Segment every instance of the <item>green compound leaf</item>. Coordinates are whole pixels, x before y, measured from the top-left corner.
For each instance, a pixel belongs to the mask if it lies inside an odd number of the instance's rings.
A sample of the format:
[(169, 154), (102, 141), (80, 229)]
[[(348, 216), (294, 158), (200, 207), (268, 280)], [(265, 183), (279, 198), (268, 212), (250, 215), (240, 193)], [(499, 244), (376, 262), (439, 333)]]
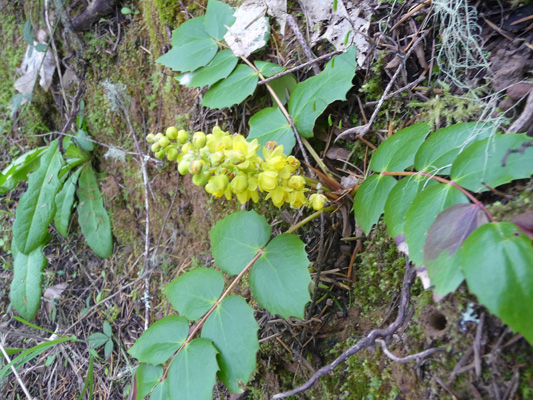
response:
[(246, 384), (256, 367), (256, 354), (259, 348), (257, 333), (259, 327), (255, 319), (253, 309), (246, 303), (245, 299), (239, 296), (228, 296), (221, 304), (208, 318), (202, 330), (202, 337), (212, 340), (219, 353), (218, 358), (220, 369), (218, 377), (232, 393), (239, 393), (243, 391), (239, 386), (239, 382)]
[(79, 200), (78, 211), (78, 222), (90, 248), (100, 257), (105, 258), (112, 256), (113, 245), (110, 221), (107, 212), (104, 207), (102, 195), (99, 189), (94, 170), (90, 165), (83, 167), (79, 180), (79, 186), (77, 191), (77, 195)]
[(311, 280), (308, 269), (309, 263), (304, 243), (296, 235), (288, 234), (283, 234), (275, 237), (268, 245), (264, 253), (255, 263), (251, 270), (249, 278), (251, 291), (258, 303), (272, 314), (278, 314), (285, 318), (292, 316), (303, 318), (305, 305), (310, 301), (309, 290), (308, 286)]
[(219, 109), (231, 106), (242, 102), (250, 95), (254, 92), (257, 86), (258, 76), (252, 68), (243, 64), (237, 66), (233, 72), (225, 79), (213, 85), (205, 94), (201, 102), (203, 106), (213, 109)]
[(288, 102), (288, 110), (294, 121), (299, 133), (306, 137), (312, 137), (314, 125), (316, 120), (329, 104), (337, 100), (344, 100), (348, 91), (352, 86), (352, 79), (354, 78), (357, 65), (356, 58), (356, 48), (351, 45), (346, 52), (333, 58), (326, 66), (323, 72), (300, 83), (294, 89)]
[(197, 268), (175, 279), (165, 287), (165, 293), (171, 304), (178, 312), (189, 320), (194, 321), (200, 318), (212, 307), (214, 303), (220, 296), (224, 287), (225, 282), (221, 272), (207, 268)]
[[(468, 147), (457, 157), (452, 166), (450, 176), (458, 185), (475, 192), (479, 192), (489, 190), (483, 183), (493, 188), (516, 179), (527, 178), (533, 173), (533, 139), (523, 134), (498, 134), (494, 136), (477, 142)], [(513, 150), (517, 152), (507, 153)], [(522, 147), (527, 145), (531, 147)]]
[(461, 250), (462, 256), (462, 266), (469, 288), (488, 309), (514, 330), (522, 334), (530, 344), (533, 344), (533, 301), (533, 269), (531, 263), (533, 259), (533, 247), (530, 239), (515, 225), (509, 222), (488, 223), (475, 230), (466, 240)]
[(92, 334), (87, 338), (87, 342), (88, 342), (90, 347), (94, 349), (97, 349), (101, 347), (107, 343), (110, 339), (110, 337), (104, 333), (100, 332), (97, 332)]
[(16, 217), (13, 228), (13, 233), (14, 241), (18, 250), (25, 254), (29, 254), (41, 244), (47, 236), (48, 227), (52, 221), (56, 212), (55, 197), (61, 185), (59, 178), (59, 171), (63, 163), (63, 159), (57, 149), (57, 140), (50, 144), (49, 148), (41, 158), (40, 165), (38, 169), (30, 175), (29, 179), (28, 188), (22, 197), (16, 211)]
[(168, 381), (168, 399), (173, 400), (213, 400), (213, 388), (216, 382), (216, 374), (219, 369), (216, 358), (218, 352), (210, 340), (202, 338), (197, 338), (189, 343), (186, 347), (179, 352), (170, 365), (166, 381)]
[(254, 61), (254, 64), (259, 71), (260, 74), (267, 78), (271, 77), (279, 73), (284, 71), (286, 68), (277, 64), (269, 62), (261, 61)]
[(168, 360), (181, 346), (187, 338), (189, 331), (188, 321), (185, 317), (179, 316), (168, 316), (156, 322), (147, 330), (143, 333), (132, 347), (128, 351), (132, 356), (136, 358), (141, 362), (155, 365), (160, 364)]
[(63, 187), (56, 196), (55, 200), (56, 206), (56, 211), (54, 219), (54, 223), (57, 230), (63, 237), (67, 237), (70, 218), (76, 190), (76, 184), (82, 169), (79, 169), (69, 177), (64, 184)]
[(363, 182), (357, 191), (353, 205), (354, 214), (358, 225), (362, 228), (366, 235), (369, 233), (373, 225), (378, 222), (380, 216), (383, 212), (388, 195), (397, 183), (397, 180), (390, 176), (374, 174)]
[(376, 172), (391, 171), (401, 171), (414, 164), (415, 155), (418, 150), (431, 130), (429, 124), (425, 123), (419, 123), (399, 131), (380, 145), (373, 155), (369, 166)]
[(481, 225), (488, 223), (488, 218), (478, 204), (461, 203), (450, 206), (440, 213), (428, 231), (424, 249), (424, 264), (427, 268), (430, 279), (435, 292), (438, 296), (442, 297), (456, 290), (465, 278), (460, 267), (460, 254), (458, 250), (470, 234)]
[(466, 196), (453, 186), (444, 184), (439, 184), (427, 188), (418, 194), (413, 201), (406, 214), (405, 231), (406, 241), (408, 245), (409, 257), (416, 265), (421, 266), (424, 260), (424, 255), (423, 251), (427, 236), (427, 232), (440, 212), (455, 204), (462, 203), (468, 203)]
[(43, 243), (32, 251), (27, 255), (14, 248), (14, 274), (10, 290), (10, 298), (13, 305), (17, 311), (24, 319), (29, 320), (34, 318), (40, 306), (41, 296), (42, 270), (47, 266), (48, 262), (47, 258), (43, 255), (43, 251), (45, 244)]
[(250, 132), (248, 138), (249, 141), (257, 138), (259, 145), (264, 146), (269, 141), (275, 141), (279, 145), (283, 145), (283, 150), (286, 155), (290, 154), (296, 142), (295, 136), (293, 131), (285, 117), (278, 107), (270, 107), (260, 111), (251, 118), (249, 122), (250, 126)]
[(133, 386), (135, 400), (143, 400), (152, 390), (159, 382), (163, 374), (163, 367), (160, 365), (153, 365), (142, 363), (137, 367), (135, 374)]
[(220, 221), (209, 231), (213, 256), (218, 267), (230, 275), (235, 275), (241, 272), (244, 268), (255, 256), (260, 248), (265, 246), (270, 238), (271, 232), (271, 227), (263, 216), (258, 215), (255, 211), (242, 211), (231, 214)]
[(159, 383), (154, 389), (150, 396), (150, 400), (168, 400), (169, 398), (169, 380), (167, 379), (164, 381)]
[[(294, 74), (287, 74), (269, 83), (271, 87), (278, 97), (282, 104), (286, 104), (288, 99), (288, 93), (291, 93), (297, 84), (297, 80)], [(273, 102), (275, 105), (277, 108), (277, 104), (273, 98)]]
[(490, 136), (492, 129), (492, 125), (473, 122), (471, 123), (459, 123), (438, 130), (432, 134), (422, 145), (418, 151), (415, 158), (415, 167), (417, 170), (440, 175), (449, 175), (452, 164), (459, 154), (469, 145), (478, 140), (484, 139)]
[[(219, 52), (211, 62), (206, 67), (202, 68), (197, 71), (192, 73), (192, 80), (185, 86), (197, 87), (201, 87), (214, 84), (220, 80), (226, 78), (234, 70), (238, 60), (231, 50), (227, 49)], [(186, 83), (180, 81), (181, 85)]]
[(213, 58), (217, 52), (218, 48), (216, 43), (205, 30), (204, 21), (204, 17), (199, 17), (188, 20), (172, 32), (172, 44), (173, 48), (167, 53), (156, 60), (159, 63), (170, 68), (175, 71), (186, 72), (193, 71), (208, 64)]
[(209, 0), (204, 20), (205, 30), (211, 37), (219, 41), (223, 40), (228, 28), (235, 22), (234, 11), (230, 6), (220, 1), (214, 0)]
[(394, 187), (391, 191), (384, 206), (384, 220), (387, 226), (388, 234), (398, 242), (397, 238), (401, 239), (400, 237), (404, 235), (404, 229), (406, 214), (414, 198), (423, 190), (431, 185), (438, 184), (435, 180), (419, 175), (402, 178)]
[(15, 188), (17, 183), (22, 180), (28, 180), (28, 173), (35, 171), (39, 166), (41, 157), (49, 147), (41, 147), (30, 151), (20, 156), (9, 164), (0, 174), (0, 194), (3, 194)]

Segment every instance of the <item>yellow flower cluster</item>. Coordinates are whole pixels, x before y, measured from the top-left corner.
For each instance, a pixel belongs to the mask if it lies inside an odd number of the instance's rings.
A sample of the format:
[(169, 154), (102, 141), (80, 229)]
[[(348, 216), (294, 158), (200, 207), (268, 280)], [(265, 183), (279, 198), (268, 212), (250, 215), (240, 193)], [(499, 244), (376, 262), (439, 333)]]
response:
[(241, 134), (231, 135), (216, 126), (210, 134), (195, 132), (192, 136), (185, 131), (172, 127), (167, 128), (165, 136), (161, 133), (148, 135), (146, 140), (152, 144), (151, 149), (158, 159), (166, 158), (178, 162), (178, 170), (182, 175), (189, 174), (193, 175), (193, 183), (198, 186), (204, 186), (207, 192), (217, 197), (225, 196), (229, 200), (235, 195), (240, 203), (244, 204), (251, 199), (256, 203), (259, 199), (259, 192), (267, 193), (266, 198), (271, 200), (278, 208), (288, 202), (292, 208), (299, 208), (304, 205), (320, 211), (328, 199), (322, 194), (311, 194), (308, 200), (305, 178), (298, 174), (301, 164), (294, 156), (286, 156), (283, 152), (283, 146), (277, 146), (276, 142), (269, 142), (262, 149), (262, 159), (257, 153), (260, 146), (256, 139), (249, 143)]

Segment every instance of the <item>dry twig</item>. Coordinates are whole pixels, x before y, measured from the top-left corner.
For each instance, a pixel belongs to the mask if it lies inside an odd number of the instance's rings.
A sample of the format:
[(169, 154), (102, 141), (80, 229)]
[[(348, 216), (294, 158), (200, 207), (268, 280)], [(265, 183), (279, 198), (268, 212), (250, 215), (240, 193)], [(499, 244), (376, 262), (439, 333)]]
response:
[[(364, 125), (350, 128), (341, 133), (335, 140), (343, 139), (347, 137), (352, 134), (359, 136), (364, 136), (370, 129), (382, 106), (387, 97), (388, 94), (397, 78), (404, 67), (404, 63), (400, 63), (396, 71), (391, 79), (388, 84), (381, 98), (378, 102), (376, 108), (373, 113), (368, 123)], [(420, 37), (403, 57), (404, 62), (405, 62), (415, 49), (418, 45), (425, 37), (429, 33), (427, 32)]]

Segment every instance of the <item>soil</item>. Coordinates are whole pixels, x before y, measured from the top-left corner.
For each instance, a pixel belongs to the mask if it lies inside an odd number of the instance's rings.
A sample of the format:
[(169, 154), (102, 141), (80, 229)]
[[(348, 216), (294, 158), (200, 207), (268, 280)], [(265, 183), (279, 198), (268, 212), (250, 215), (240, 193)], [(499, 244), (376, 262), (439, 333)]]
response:
[[(170, 32), (190, 16), (203, 15), (206, 1), (182, 1), (146, 0), (120, 4), (93, 24), (85, 1), (67, 2), (65, 13), (72, 18), (79, 14), (90, 24), (84, 33), (53, 11), (53, 21), (60, 21), (54, 38), (64, 73), (72, 68), (79, 77), (70, 88), (62, 87), (56, 73), (50, 94), (38, 88), (30, 106), (11, 119), (6, 105), (12, 100), (15, 71), (24, 54), (23, 26), (30, 18), (36, 30), (43, 27), (43, 1), (0, 1), (3, 44), (0, 67), (1, 91), (0, 116), (6, 120), (0, 151), (1, 169), (22, 152), (48, 142), (51, 136), (33, 136), (62, 130), (67, 118), (63, 97), (72, 102), (81, 84), (89, 134), (98, 142), (92, 159), (113, 227), (114, 254), (103, 261), (87, 247), (74, 217), (67, 240), (51, 227), (51, 243), (44, 252), (49, 261), (43, 278), (43, 292), (51, 288), (59, 295), (44, 299), (32, 326), (17, 320), (9, 299), (9, 286), (12, 279), (11, 229), (18, 200), (26, 187), (24, 183), (2, 197), (0, 218), (3, 268), (0, 272), (0, 342), (4, 348), (30, 348), (57, 334), (74, 335), (78, 340), (55, 345), (17, 369), (35, 399), (77, 399), (92, 369), (95, 382), (91, 399), (125, 399), (130, 394), (136, 361), (126, 352), (150, 324), (173, 312), (162, 291), (165, 285), (184, 272), (199, 266), (213, 266), (208, 233), (218, 220), (240, 208), (236, 202), (213, 199), (187, 177), (179, 176), (175, 163), (147, 161), (149, 211), (145, 206), (145, 186), (139, 157), (113, 153), (110, 148), (136, 152), (135, 138), (144, 154), (151, 153), (144, 137), (173, 125), (192, 131), (210, 129), (218, 123), (234, 133), (246, 131), (248, 118), (268, 102), (266, 94), (227, 110), (209, 110), (198, 105), (203, 91), (179, 86), (172, 73), (154, 61), (169, 48)], [(284, 320), (259, 308), (244, 286), (237, 290), (255, 306), (261, 343), (256, 370), (242, 395), (229, 394), (221, 383), (215, 387), (213, 399), (266, 399), (300, 385), (373, 329), (385, 327), (396, 318), (406, 261), (381, 223), (365, 238), (355, 224), (348, 199), (343, 211), (313, 221), (298, 231), (313, 264), (313, 281), (320, 271), (320, 290), (305, 320)], [(404, 364), (390, 360), (377, 345), (358, 353), (297, 398), (310, 399), (533, 399), (533, 349), (522, 336), (513, 332), (478, 303), (465, 285), (437, 303), (418, 281), (413, 286), (408, 318), (388, 341), (389, 351), (401, 358), (433, 347), (443, 350), (434, 356)], [(331, 146), (341, 127), (363, 125), (373, 109), (362, 104), (379, 99), (397, 65), (390, 69), (398, 48), (404, 48), (429, 11), (427, 7), (416, 13), (416, 18), (379, 38), (379, 21), (388, 17), (392, 27), (419, 2), (407, 0), (402, 3), (366, 1), (376, 12), (368, 35), (384, 46), (371, 48), (372, 57), (359, 68), (347, 101), (334, 103), (318, 121), (313, 145), (337, 177), (357, 179), (367, 163), (371, 149), (363, 142), (340, 141)], [(476, 3), (481, 33), (491, 70), (466, 72), (460, 77), (478, 93), (500, 94), (483, 104), (483, 115), (510, 116), (509, 124), (524, 111), (525, 99), (530, 94), (533, 62), (530, 25), (493, 29), (494, 21), (513, 19), (520, 10), (530, 16), (530, 10), (515, 1)], [(407, 62), (395, 89), (412, 82), (430, 65), (433, 79), (386, 101), (367, 140), (374, 146), (391, 130), (398, 130), (415, 115), (433, 121), (437, 127), (449, 118), (460, 118), (454, 104), (465, 97), (465, 89), (452, 84), (449, 97), (432, 60), (438, 38), (429, 33), (424, 45)], [(533, 209), (533, 179), (520, 180), (483, 199), (495, 204), (492, 210), (502, 220)], [(288, 27), (285, 38), (273, 31), (273, 46), (263, 51), (273, 61), (291, 66), (301, 64), (307, 57)], [(306, 215), (262, 201), (252, 207), (272, 221), (275, 233), (282, 232)], [(127, 108), (137, 138), (132, 137), (124, 113), (112, 110), (101, 83), (107, 81), (124, 85), (131, 100)], [(103, 347), (91, 350), (86, 341), (93, 333), (102, 332), (104, 320), (113, 327), (113, 350), (106, 357)], [(0, 381), (5, 400), (26, 397), (13, 373)], [(429, 108), (412, 106), (415, 101), (427, 104), (439, 94), (450, 102), (436, 119)], [(289, 9), (305, 33), (305, 17), (298, 2), (289, 2)], [(322, 42), (313, 48), (318, 57), (332, 49)], [(139, 14), (121, 14), (120, 8), (125, 5)], [(313, 75), (311, 69), (302, 69), (298, 79)], [(149, 245), (149, 259), (143, 257), (147, 241)], [(468, 115), (469, 121), (481, 117), (481, 113)], [(353, 169), (343, 162), (349, 155)], [(328, 125), (328, 114), (336, 120)]]

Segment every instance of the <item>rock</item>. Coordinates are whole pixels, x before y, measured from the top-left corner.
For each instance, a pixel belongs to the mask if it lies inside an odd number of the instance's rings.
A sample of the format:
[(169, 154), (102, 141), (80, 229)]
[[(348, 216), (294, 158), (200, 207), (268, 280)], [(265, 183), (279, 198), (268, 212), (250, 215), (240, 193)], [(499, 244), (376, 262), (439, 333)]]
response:
[[(509, 97), (509, 99), (515, 102), (518, 101), (528, 95), (528, 94), (531, 90), (533, 88), (533, 84), (522, 82), (521, 83), (517, 83), (508, 88), (506, 92)], [(499, 108), (505, 111), (507, 111), (500, 107)]]

